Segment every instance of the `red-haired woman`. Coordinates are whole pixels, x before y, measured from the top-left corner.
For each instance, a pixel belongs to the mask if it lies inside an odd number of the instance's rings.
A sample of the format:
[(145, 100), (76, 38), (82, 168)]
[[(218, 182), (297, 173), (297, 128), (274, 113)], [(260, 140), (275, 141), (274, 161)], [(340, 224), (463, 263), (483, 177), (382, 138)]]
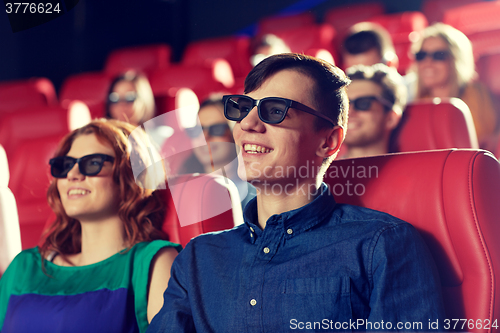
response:
[(62, 141), (54, 157), (50, 162), (53, 179), (47, 193), (48, 200), (57, 217), (49, 230), (43, 246), (22, 251), (13, 261), (0, 281), (0, 327), (3, 332), (144, 332), (153, 317), (163, 305), (163, 294), (170, 276), (170, 267), (178, 251), (177, 245), (164, 240), (160, 227), (166, 210), (160, 196), (155, 189), (165, 185), (164, 168), (153, 163), (152, 151), (147, 145), (147, 138), (141, 128), (116, 120), (94, 120), (89, 124), (68, 134)]

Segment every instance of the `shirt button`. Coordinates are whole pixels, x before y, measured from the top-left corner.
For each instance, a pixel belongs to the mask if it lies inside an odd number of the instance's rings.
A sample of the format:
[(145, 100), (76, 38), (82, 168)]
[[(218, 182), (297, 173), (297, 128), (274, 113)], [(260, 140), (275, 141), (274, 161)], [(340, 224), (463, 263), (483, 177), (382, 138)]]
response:
[(290, 227), (288, 230), (287, 228), (287, 232), (290, 236), (293, 232), (293, 231)]
[(270, 251), (271, 250), (267, 247), (266, 246), (263, 250), (264, 253), (268, 254)]
[(250, 302), (251, 305), (254, 306), (258, 303), (257, 302), (255, 299), (252, 299)]
[(253, 227), (250, 227), (250, 229), (253, 233), (254, 231)]
[(251, 232), (250, 237), (253, 237), (253, 234)]

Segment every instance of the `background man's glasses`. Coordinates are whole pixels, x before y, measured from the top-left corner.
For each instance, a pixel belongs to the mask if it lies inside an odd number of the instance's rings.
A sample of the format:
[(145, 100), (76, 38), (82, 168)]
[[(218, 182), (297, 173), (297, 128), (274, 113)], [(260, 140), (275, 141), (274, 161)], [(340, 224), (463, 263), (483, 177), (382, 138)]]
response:
[(353, 105), (356, 110), (361, 111), (367, 111), (371, 110), (373, 101), (377, 101), (379, 102), (384, 106), (390, 109), (393, 107), (392, 103), (381, 97), (373, 95), (374, 96), (365, 96), (359, 97), (353, 100), (349, 100), (350, 105)]
[(105, 161), (114, 162), (114, 157), (109, 155), (101, 154), (90, 154), (77, 159), (72, 157), (67, 156), (63, 156), (57, 157), (50, 159), (49, 163), (51, 166), (51, 173), (53, 177), (58, 178), (66, 178), (69, 171), (73, 168), (76, 163), (78, 163), (80, 174), (87, 176), (95, 176), (101, 171)]
[(277, 97), (268, 97), (258, 100), (256, 100), (248, 96), (242, 95), (223, 95), (224, 113), (227, 119), (235, 121), (240, 121), (245, 118), (254, 107), (257, 106), (258, 115), (261, 121), (270, 124), (279, 124), (284, 120), (289, 109), (291, 107), (321, 118), (329, 122), (335, 126), (334, 121), (321, 113), (301, 103), (289, 99)]
[(438, 61), (443, 61), (447, 60), (449, 56), (449, 52), (445, 50), (441, 50), (443, 51), (428, 52), (424, 51), (420, 51), (415, 54), (415, 58), (418, 62), (422, 61), (428, 56), (430, 56), (433, 60)]
[(210, 126), (205, 127), (201, 127), (197, 126), (192, 128), (186, 128), (186, 132), (189, 137), (193, 138), (197, 138), (202, 132), (202, 131), (206, 133), (208, 136), (213, 137), (224, 137), (229, 129), (229, 125), (226, 123), (217, 123), (219, 124), (214, 124)]
[(112, 92), (108, 97), (109, 102), (112, 104), (119, 103), (119, 102), (130, 103), (134, 103), (137, 98), (137, 93), (132, 91), (131, 92), (127, 92), (124, 97), (120, 97), (120, 95), (116, 92)]

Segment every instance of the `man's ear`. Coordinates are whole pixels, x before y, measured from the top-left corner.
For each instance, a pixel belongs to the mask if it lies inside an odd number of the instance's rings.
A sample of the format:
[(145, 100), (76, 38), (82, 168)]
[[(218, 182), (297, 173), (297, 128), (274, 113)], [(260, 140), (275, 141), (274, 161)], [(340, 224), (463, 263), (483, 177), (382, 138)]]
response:
[(323, 130), (324, 132), (323, 139), (320, 145), (317, 150), (317, 155), (323, 158), (326, 158), (334, 154), (339, 150), (342, 143), (344, 139), (344, 130), (342, 126), (338, 125), (330, 129)]
[(390, 110), (386, 115), (386, 130), (391, 131), (395, 129), (399, 123), (401, 119), (401, 114), (399, 114), (393, 110)]

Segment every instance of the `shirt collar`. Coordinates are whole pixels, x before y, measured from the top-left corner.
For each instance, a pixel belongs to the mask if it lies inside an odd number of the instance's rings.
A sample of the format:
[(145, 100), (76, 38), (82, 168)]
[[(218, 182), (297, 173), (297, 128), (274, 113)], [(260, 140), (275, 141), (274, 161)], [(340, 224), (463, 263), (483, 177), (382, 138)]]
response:
[[(266, 228), (271, 227), (275, 227), (282, 228), (288, 237), (293, 237), (331, 217), (332, 213), (335, 208), (336, 203), (327, 185), (323, 183), (318, 191), (319, 194), (313, 201), (299, 208), (279, 214), (272, 215), (266, 223)], [(257, 198), (253, 198), (246, 206), (244, 210), (244, 222), (250, 231), (251, 242), (254, 243), (256, 238), (260, 236), (263, 232), (258, 225), (257, 202)]]

